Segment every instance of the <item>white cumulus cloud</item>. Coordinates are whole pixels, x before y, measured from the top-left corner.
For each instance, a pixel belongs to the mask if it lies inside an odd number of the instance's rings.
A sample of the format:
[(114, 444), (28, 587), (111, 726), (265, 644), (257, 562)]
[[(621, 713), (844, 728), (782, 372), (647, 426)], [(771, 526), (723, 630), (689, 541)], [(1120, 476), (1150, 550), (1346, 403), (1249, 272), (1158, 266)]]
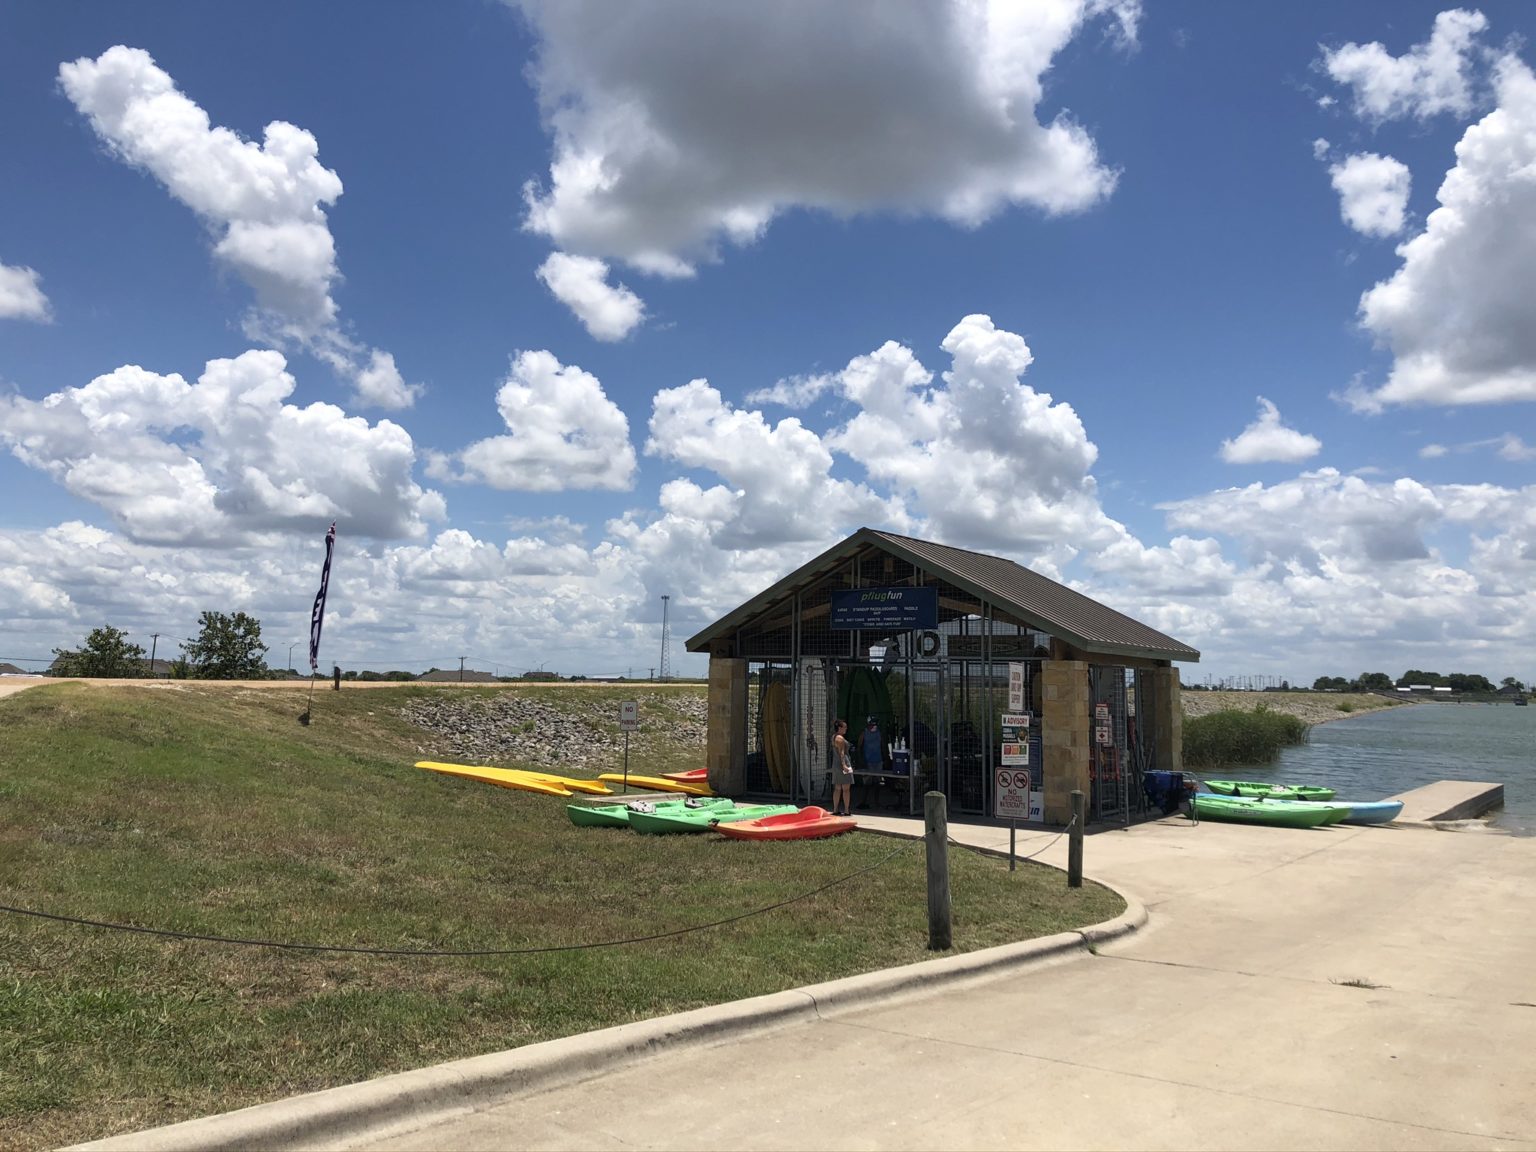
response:
[(644, 305), (638, 296), (624, 285), (613, 286), (608, 283), (609, 265), (602, 260), (556, 252), (551, 254), (537, 270), (537, 276), (557, 299), (571, 309), (593, 337), (603, 341), (618, 341), (628, 335), (644, 319)]
[(1302, 433), (1285, 425), (1275, 404), (1263, 397), (1258, 397), (1259, 416), (1236, 437), (1223, 441), (1220, 451), (1221, 459), (1228, 463), (1245, 464), (1274, 462), (1295, 463), (1311, 458), (1321, 450), (1321, 441), (1314, 436)]
[(1505, 56), (1495, 73), (1496, 108), (1466, 131), (1456, 148), (1457, 160), (1437, 191), (1438, 207), (1428, 215), (1424, 229), (1397, 248), (1402, 262), (1395, 274), (1365, 292), (1360, 303), (1361, 325), (1394, 356), (1387, 383), (1373, 390), (1358, 384), (1343, 397), (1360, 411), (1378, 411), (1389, 405), (1454, 405), (1536, 400), (1536, 226), (1536, 76), (1518, 57)]
[(547, 350), (518, 352), (495, 400), (509, 433), (477, 441), (456, 454), (436, 454), (428, 460), (428, 474), (448, 481), (481, 483), (498, 489), (532, 491), (562, 491), (576, 489), (626, 489), (632, 484), (636, 461), (625, 413), (608, 398), (598, 378), (574, 365), (564, 365)]
[(24, 266), (11, 266), (0, 262), (0, 319), (21, 319), (45, 322), (51, 319), (50, 302), (40, 286), (40, 276), (34, 269)]
[(869, 212), (934, 215), (969, 228), (1016, 204), (1055, 214), (1087, 209), (1111, 194), (1117, 176), (1101, 162), (1091, 135), (1066, 112), (1042, 113), (1045, 77), (1055, 57), (1090, 21), (1108, 16), (1121, 39), (1133, 38), (1140, 9), (1137, 0), (1053, 0), (932, 3), (928, 2), (741, 4), (652, 0), (616, 6), (596, 0), (527, 0), (521, 5), (541, 40), (533, 75), (554, 148), (547, 184), (526, 188), (527, 226), (565, 252), (618, 261), (651, 273), (686, 277), (724, 243), (750, 244), (781, 214), (800, 207), (844, 215)]
[(1341, 216), (1349, 227), (1366, 236), (1383, 237), (1395, 235), (1403, 231), (1407, 222), (1407, 206), (1411, 188), (1411, 176), (1408, 167), (1393, 157), (1369, 153), (1351, 154), (1328, 168), (1331, 182), (1340, 199)]
[(1471, 112), (1477, 99), (1475, 74), (1477, 39), (1487, 27), (1487, 18), (1476, 10), (1452, 9), (1437, 14), (1429, 41), (1415, 45), (1402, 55), (1394, 57), (1382, 43), (1350, 44), (1323, 50), (1322, 64), (1331, 79), (1352, 89), (1354, 111), (1361, 117), (1376, 122), (1411, 116), (1423, 120), (1445, 112), (1464, 117)]
[(318, 161), (318, 142), (310, 132), (280, 120), (267, 124), (260, 145), (211, 122), (207, 112), (177, 89), (174, 80), (143, 50), (117, 44), (94, 59), (85, 57), (59, 65), (60, 87), (116, 157), (148, 172), (210, 227), (216, 260), (237, 274), (255, 292), (256, 306), (244, 319), (248, 337), (281, 347), (293, 343), (314, 352), (357, 386), (360, 400), (388, 407), (404, 407), (415, 401), (420, 386), (379, 387), (379, 357), (341, 332), (331, 287), (339, 278), (334, 242), (324, 210), (343, 194), (341, 178)]
[(309, 530), (340, 519), (352, 534), (383, 539), (424, 535), (426, 522), (447, 516), (441, 496), (413, 482), (414, 446), (405, 430), (387, 420), (372, 424), (323, 402), (300, 408), (284, 402), (296, 385), (280, 352), (262, 350), (210, 361), (195, 383), (130, 365), (36, 401), (17, 396), (0, 397), (0, 439), (20, 461), (49, 475), (69, 492), (106, 510), (133, 541), (225, 545), (277, 530)]

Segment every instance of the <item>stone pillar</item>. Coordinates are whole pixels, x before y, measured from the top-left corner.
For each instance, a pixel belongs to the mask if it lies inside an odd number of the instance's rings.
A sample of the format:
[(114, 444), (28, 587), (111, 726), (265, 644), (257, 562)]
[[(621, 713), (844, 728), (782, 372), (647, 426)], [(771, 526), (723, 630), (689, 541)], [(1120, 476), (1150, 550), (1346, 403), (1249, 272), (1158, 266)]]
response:
[(1181, 687), (1178, 669), (1171, 667), (1161, 667), (1152, 671), (1153, 699), (1153, 717), (1156, 747), (1156, 768), (1168, 771), (1182, 771), (1182, 722)]
[(1075, 660), (1047, 660), (1042, 662), (1042, 701), (1040, 722), (1042, 729), (1044, 792), (1044, 821), (1049, 824), (1066, 825), (1071, 817), (1071, 791), (1080, 790), (1091, 800), (1090, 773), (1091, 736), (1088, 662)]
[(742, 796), (746, 790), (747, 707), (748, 669), (746, 660), (711, 656), (709, 664), (706, 763), (709, 785), (715, 793), (725, 796)]

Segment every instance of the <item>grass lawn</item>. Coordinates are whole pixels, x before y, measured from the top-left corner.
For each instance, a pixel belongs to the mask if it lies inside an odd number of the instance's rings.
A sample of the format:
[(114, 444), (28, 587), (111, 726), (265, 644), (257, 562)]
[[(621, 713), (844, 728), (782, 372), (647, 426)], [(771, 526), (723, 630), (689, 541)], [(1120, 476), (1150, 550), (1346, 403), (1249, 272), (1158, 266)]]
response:
[[(39, 911), (202, 934), (339, 945), (440, 950), (508, 949), (593, 943), (699, 924), (774, 904), (876, 863), (900, 842), (862, 834), (815, 842), (751, 844), (711, 835), (663, 838), (571, 826), (559, 800), (415, 770), (415, 759), (453, 759), (445, 741), (403, 721), (399, 708), (413, 696), (474, 689), (396, 688), (316, 692), (313, 725), (300, 727), (301, 692), (202, 685), (109, 688), (59, 684), (0, 699), (0, 903)], [(43, 1148), (163, 1124), (383, 1074), (927, 958), (922, 845), (915, 842), (878, 868), (793, 905), (731, 924), (652, 943), (496, 958), (378, 957), (182, 941), (0, 914), (0, 1148)], [(1103, 921), (1124, 908), (1118, 896), (1092, 885), (1069, 891), (1060, 872), (1029, 865), (1010, 875), (1004, 862), (961, 851), (951, 855), (956, 948), (969, 950)], [(651, 726), (632, 747), (632, 771), (698, 767), (697, 747), (666, 748), (666, 694), (693, 689), (664, 688), (640, 705)], [(617, 700), (647, 693), (646, 689), (528, 689), (590, 720), (594, 710), (617, 725)]]

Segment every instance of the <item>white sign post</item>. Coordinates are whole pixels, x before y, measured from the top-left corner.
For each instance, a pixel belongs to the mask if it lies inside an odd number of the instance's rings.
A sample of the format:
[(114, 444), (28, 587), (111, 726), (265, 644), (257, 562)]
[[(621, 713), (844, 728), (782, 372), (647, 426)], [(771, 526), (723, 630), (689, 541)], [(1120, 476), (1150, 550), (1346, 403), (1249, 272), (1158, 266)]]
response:
[(1009, 821), (1010, 833), (1010, 852), (1009, 861), (1010, 871), (1016, 870), (1016, 823), (1021, 817), (1028, 820), (1030, 813), (1030, 773), (1027, 767), (1020, 769), (998, 767), (995, 773), (994, 802), (994, 816), (1000, 818), (1006, 817)]
[(620, 706), (620, 727), (624, 734), (624, 793), (627, 793), (628, 762), (629, 732), (639, 731), (638, 705), (637, 701), (623, 701)]

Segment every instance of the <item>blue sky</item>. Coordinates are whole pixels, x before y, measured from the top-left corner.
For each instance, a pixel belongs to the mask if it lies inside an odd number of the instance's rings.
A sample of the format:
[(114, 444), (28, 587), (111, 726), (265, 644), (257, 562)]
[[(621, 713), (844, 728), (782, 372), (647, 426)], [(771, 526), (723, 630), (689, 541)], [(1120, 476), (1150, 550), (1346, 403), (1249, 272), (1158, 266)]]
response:
[(305, 635), (326, 524), (339, 533), (323, 664), (424, 669), (430, 665), (644, 674), (659, 657), (660, 595), (671, 595), (674, 666), (701, 672), (681, 640), (862, 524), (1011, 555), (1203, 650), (1185, 679), (1458, 670), (1529, 679), (1536, 536), (1529, 409), (1536, 390), (1536, 92), (1528, 5), (1271, 5), (1065, 0), (991, 6), (460, 3), (433, 5), (11, 5), (0, 40), (0, 454), (0, 658), (42, 658), (105, 622), (166, 641), (191, 635), (203, 609), (256, 613), (278, 664)]

